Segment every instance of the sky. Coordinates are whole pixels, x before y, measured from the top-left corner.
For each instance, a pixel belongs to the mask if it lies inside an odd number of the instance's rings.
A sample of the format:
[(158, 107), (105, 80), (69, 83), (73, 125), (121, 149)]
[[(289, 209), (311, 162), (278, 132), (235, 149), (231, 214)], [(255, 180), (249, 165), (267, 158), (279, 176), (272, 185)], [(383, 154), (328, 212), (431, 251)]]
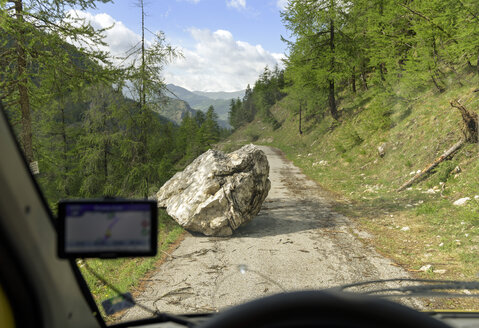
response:
[[(266, 65), (272, 67), (276, 64), (281, 65), (287, 46), (281, 41), (280, 36), (289, 37), (288, 33), (281, 21), (280, 10), (284, 8), (287, 0), (145, 0), (146, 25), (146, 38), (151, 42), (153, 38), (152, 32), (163, 31), (169, 43), (182, 52), (184, 57), (168, 64), (164, 71), (165, 82), (176, 84), (192, 91), (235, 91), (245, 89), (247, 84), (253, 84)], [(78, 13), (91, 22), (94, 27), (107, 27), (114, 24), (113, 28), (105, 32), (109, 51), (116, 56), (121, 56), (141, 40), (141, 13), (137, 0), (115, 0), (114, 3), (98, 4), (96, 9)]]

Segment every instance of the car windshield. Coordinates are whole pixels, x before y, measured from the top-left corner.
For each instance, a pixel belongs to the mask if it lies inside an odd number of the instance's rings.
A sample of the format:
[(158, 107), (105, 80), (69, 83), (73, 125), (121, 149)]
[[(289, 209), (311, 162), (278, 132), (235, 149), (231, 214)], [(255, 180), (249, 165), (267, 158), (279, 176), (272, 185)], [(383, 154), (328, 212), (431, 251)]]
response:
[[(163, 312), (180, 314), (213, 312), (245, 301), (284, 291), (331, 288), (349, 284), (347, 291), (399, 296), (393, 300), (422, 311), (446, 310), (479, 311), (477, 279), (479, 275), (479, 156), (478, 146), (479, 66), (479, 3), (475, 0), (396, 1), (392, 0), (216, 0), (145, 1), (141, 0), (18, 0), (0, 2), (0, 100), (30, 168), (54, 214), (60, 200), (103, 198), (151, 199), (158, 202), (158, 252), (156, 257), (75, 260), (85, 281), (107, 324), (136, 320)], [(129, 293), (137, 305), (124, 308), (118, 294)], [(425, 284), (423, 280), (450, 281)]]

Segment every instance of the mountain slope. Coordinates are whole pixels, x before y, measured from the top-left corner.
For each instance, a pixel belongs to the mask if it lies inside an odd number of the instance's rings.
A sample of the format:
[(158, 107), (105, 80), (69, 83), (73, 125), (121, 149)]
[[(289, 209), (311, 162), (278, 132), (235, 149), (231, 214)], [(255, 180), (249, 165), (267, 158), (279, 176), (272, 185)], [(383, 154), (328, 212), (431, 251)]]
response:
[(186, 101), (171, 98), (167, 98), (164, 104), (160, 105), (160, 109), (156, 111), (159, 114), (180, 126), (182, 120), (186, 115), (195, 116), (196, 112), (194, 109), (192, 109)]
[(245, 93), (246, 90), (239, 90), (241, 91), (227, 92), (211, 92), (197, 91), (193, 91), (193, 93), (199, 95), (207, 97), (211, 99), (220, 99), (227, 100), (239, 98), (241, 99), (244, 97)]
[(166, 93), (170, 97), (178, 98), (184, 101), (188, 102), (189, 105), (193, 108), (197, 108), (199, 103), (200, 104), (204, 102), (209, 102), (211, 99), (207, 97), (200, 95), (198, 95), (182, 87), (174, 85), (175, 84), (167, 84), (166, 88), (171, 94)]
[(172, 84), (168, 84), (167, 87), (171, 94), (167, 96), (176, 98), (177, 97), (182, 100), (187, 102), (193, 109), (205, 111), (207, 110), (209, 106), (213, 106), (220, 120), (228, 123), (228, 115), (231, 99), (212, 99), (202, 94), (211, 94), (218, 95), (222, 97), (226, 97), (226, 94), (237, 94), (237, 92), (229, 93), (224, 92), (208, 93), (197, 94), (186, 89)]
[[(195, 116), (197, 111), (198, 110), (192, 109), (188, 102), (174, 98), (166, 97), (165, 101), (161, 104), (156, 112), (164, 118), (175, 123), (175, 124), (180, 125), (183, 119), (186, 115)], [(221, 128), (230, 128), (228, 122), (219, 118), (217, 121)]]

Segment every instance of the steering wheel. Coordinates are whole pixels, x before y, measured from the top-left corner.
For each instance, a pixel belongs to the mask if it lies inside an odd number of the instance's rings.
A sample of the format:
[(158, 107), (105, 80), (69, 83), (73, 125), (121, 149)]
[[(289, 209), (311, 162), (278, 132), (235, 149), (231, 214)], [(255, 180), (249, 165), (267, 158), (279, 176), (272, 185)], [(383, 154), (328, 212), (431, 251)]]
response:
[(209, 320), (198, 326), (202, 328), (239, 327), (334, 327), (409, 327), (442, 328), (450, 327), (444, 323), (437, 320), (424, 313), (419, 312), (407, 307), (382, 298), (346, 293), (339, 293), (328, 291), (297, 291), (299, 292), (282, 293), (255, 300), (233, 307), (214, 316)]

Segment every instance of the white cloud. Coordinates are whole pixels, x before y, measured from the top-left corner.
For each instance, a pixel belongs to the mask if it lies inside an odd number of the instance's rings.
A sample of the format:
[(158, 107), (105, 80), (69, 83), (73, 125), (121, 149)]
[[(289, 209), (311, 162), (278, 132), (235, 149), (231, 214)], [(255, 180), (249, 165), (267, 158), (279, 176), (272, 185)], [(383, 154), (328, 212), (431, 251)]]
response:
[(227, 4), (227, 6), (232, 7), (238, 9), (245, 9), (246, 7), (246, 0), (230, 0), (226, 2)]
[(246, 85), (254, 83), (267, 64), (271, 67), (277, 64), (281, 64), (282, 54), (269, 52), (260, 45), (252, 45), (246, 42), (235, 40), (231, 32), (224, 30), (218, 30), (214, 32), (204, 29), (191, 28), (190, 33), (196, 43), (193, 49), (181, 49), (185, 58), (169, 65), (166, 70), (165, 78), (167, 82), (182, 86), (190, 90), (209, 91), (232, 91), (244, 89)]
[(69, 12), (73, 17), (77, 17), (83, 19), (91, 24), (96, 29), (102, 29), (109, 28), (103, 33), (105, 36), (104, 40), (108, 46), (103, 48), (102, 46), (100, 50), (108, 51), (117, 63), (122, 62), (118, 57), (123, 57), (136, 45), (141, 41), (141, 36), (128, 28), (120, 21), (116, 21), (113, 17), (105, 13), (93, 15), (90, 13), (77, 10), (72, 10)]
[(277, 0), (277, 6), (280, 10), (284, 10), (288, 4), (288, 0)]
[[(166, 82), (176, 84), (191, 90), (206, 91), (234, 91), (244, 89), (248, 83), (253, 85), (266, 65), (272, 67), (277, 64), (281, 66), (284, 55), (279, 53), (273, 53), (266, 50), (260, 45), (253, 45), (247, 42), (235, 40), (231, 32), (224, 30), (211, 31), (206, 29), (191, 28), (189, 32), (194, 42), (194, 46), (188, 48), (176, 46), (183, 54), (185, 59), (179, 59), (167, 65), (164, 74)], [(132, 31), (121, 22), (106, 14), (93, 15), (87, 12), (75, 11), (76, 15), (89, 21), (94, 28), (105, 28), (114, 25), (111, 29), (105, 31), (105, 42), (109, 45), (101, 50), (109, 51), (114, 57), (123, 57), (131, 48), (139, 43), (141, 39), (140, 35)], [(122, 59), (115, 59), (114, 63), (119, 64)]]

